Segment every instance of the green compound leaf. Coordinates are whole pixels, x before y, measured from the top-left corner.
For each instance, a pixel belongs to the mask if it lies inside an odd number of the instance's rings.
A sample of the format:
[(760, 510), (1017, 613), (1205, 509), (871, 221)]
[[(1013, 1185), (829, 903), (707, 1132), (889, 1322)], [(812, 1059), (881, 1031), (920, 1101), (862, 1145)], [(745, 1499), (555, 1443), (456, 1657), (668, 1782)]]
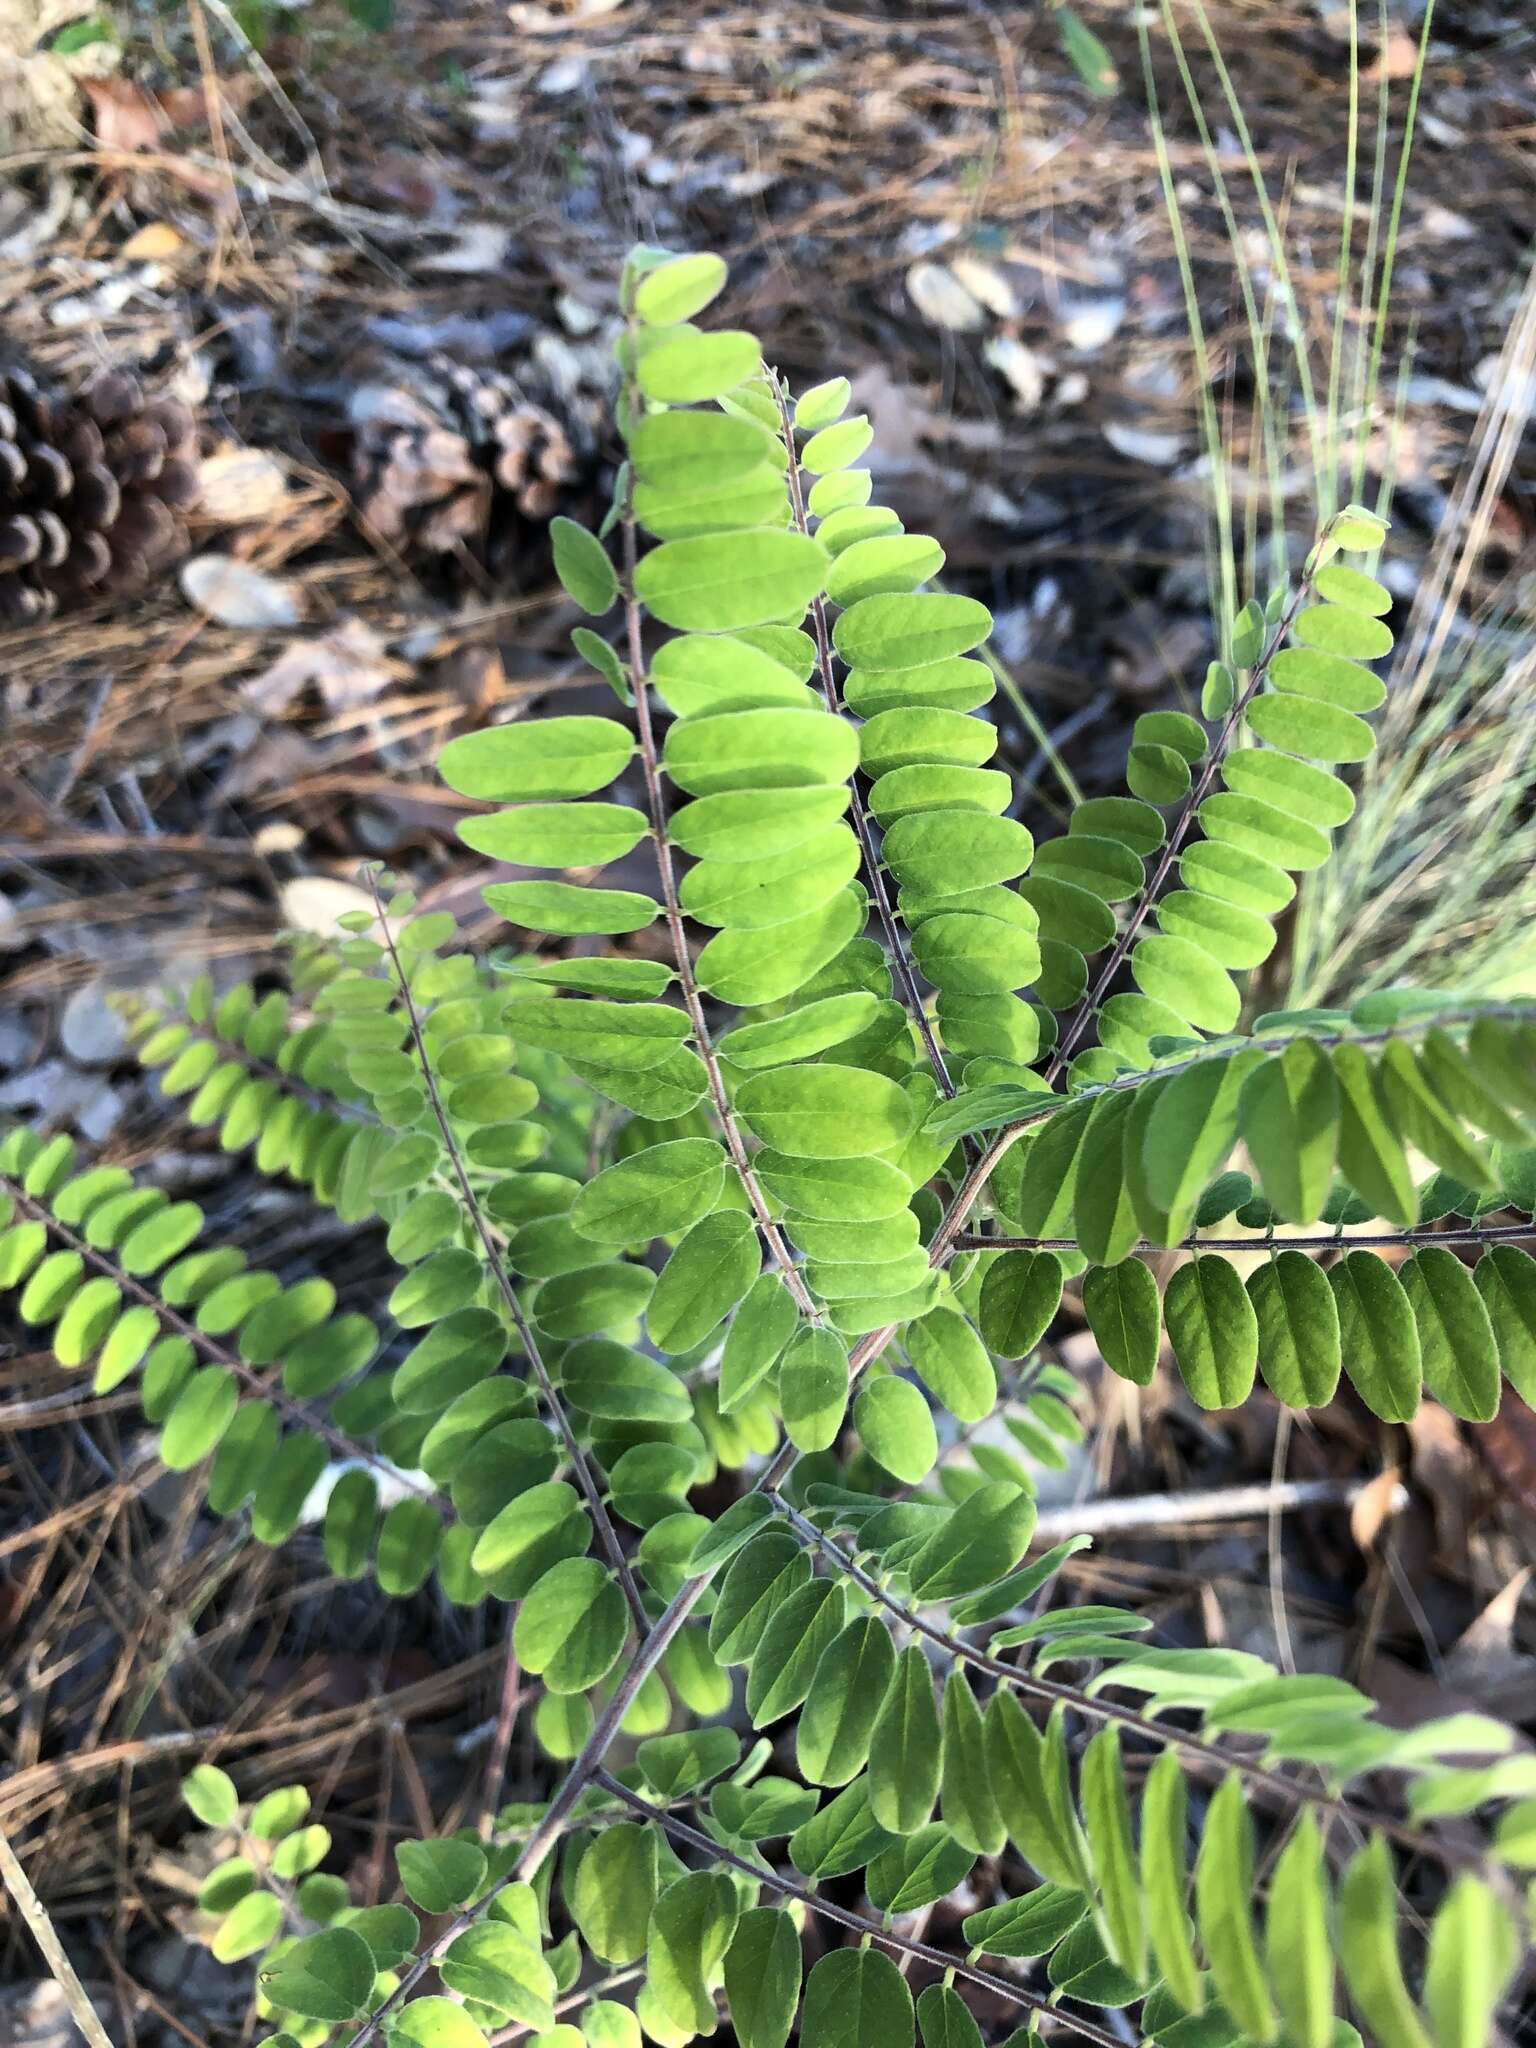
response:
[(871, 1903), (884, 1913), (899, 1914), (913, 1912), (948, 1895), (967, 1877), (975, 1861), (974, 1854), (955, 1841), (946, 1825), (932, 1821), (884, 1850), (871, 1861), (865, 1886)]
[(836, 651), (850, 668), (877, 671), (912, 668), (970, 652), (988, 637), (992, 624), (990, 612), (976, 600), (944, 594), (918, 593), (874, 596), (862, 599), (839, 617), (833, 632)]
[(1398, 1951), (1396, 1888), (1390, 1851), (1384, 1837), (1375, 1835), (1345, 1869), (1339, 1891), (1338, 1952), (1350, 1996), (1371, 2037), (1385, 2048), (1434, 2048), (1405, 1983)]
[(429, 1996), (413, 2000), (397, 2015), (391, 2027), (391, 2041), (405, 2041), (412, 2048), (473, 2048), (485, 2038), (462, 2005), (446, 1997)]
[(1178, 1270), (1168, 1282), (1164, 1308), (1169, 1338), (1184, 1381), (1194, 1399), (1207, 1410), (1239, 1406), (1251, 1390), (1258, 1362), (1258, 1329), (1254, 1307), (1235, 1269), (1217, 1256), (1201, 1256)]
[(451, 1912), (476, 1895), (484, 1881), (487, 1867), (485, 1854), (476, 1844), (457, 1839), (402, 1842), (396, 1852), (400, 1880), (411, 1900), (426, 1912), (436, 1914)]
[(670, 1354), (686, 1352), (703, 1342), (745, 1295), (759, 1274), (761, 1262), (752, 1218), (737, 1211), (723, 1209), (701, 1219), (686, 1233), (663, 1268), (647, 1308), (647, 1330), (654, 1346)]
[(910, 1836), (928, 1820), (938, 1794), (941, 1772), (941, 1734), (932, 1673), (922, 1650), (914, 1644), (902, 1652), (872, 1730), (869, 1763), (870, 1803), (875, 1820), (893, 1835)]
[(907, 1568), (914, 1599), (919, 1602), (948, 1601), (993, 1582), (1012, 1569), (1027, 1549), (1037, 1516), (1033, 1497), (1007, 1482), (991, 1482), (967, 1496), (939, 1530), (922, 1544)]
[(825, 1450), (836, 1440), (847, 1405), (849, 1378), (848, 1358), (842, 1343), (831, 1330), (802, 1327), (781, 1358), (778, 1375), (780, 1402), (785, 1428), (797, 1449), (806, 1452)]
[(1386, 1263), (1366, 1250), (1350, 1251), (1327, 1274), (1338, 1312), (1342, 1355), (1348, 1375), (1365, 1404), (1384, 1421), (1410, 1421), (1419, 1407), (1422, 1378), (1422, 1360), (1417, 1322), (1401, 1281)]
[(1149, 1386), (1155, 1374), (1161, 1340), (1162, 1316), (1157, 1284), (1149, 1268), (1136, 1259), (1128, 1259), (1112, 1267), (1094, 1267), (1084, 1277), (1082, 1292), (1083, 1309), (1105, 1362), (1116, 1374), (1138, 1386)]
[(979, 1422), (992, 1412), (997, 1393), (996, 1376), (987, 1350), (966, 1318), (953, 1309), (939, 1308), (907, 1327), (903, 1340), (912, 1365), (931, 1393), (961, 1423)]
[(621, 1821), (604, 1828), (587, 1847), (566, 1894), (571, 1913), (585, 1941), (597, 1956), (618, 1967), (640, 1960), (646, 1952), (651, 1911), (660, 1890), (660, 1844), (652, 1827)]
[(488, 1920), (465, 1930), (454, 1941), (439, 1965), (440, 1976), (449, 1988), (513, 2021), (545, 2029), (554, 2026), (555, 1976), (534, 1942), (503, 1920)]
[(1417, 1326), (1424, 1382), (1450, 1412), (1470, 1421), (1489, 1421), (1499, 1411), (1500, 1369), (1498, 1349), (1487, 1308), (1468, 1268), (1445, 1247), (1424, 1247), (1404, 1262), (1399, 1277)]
[(693, 2034), (712, 2031), (716, 2023), (712, 1984), (731, 1942), (740, 1909), (735, 1885), (725, 1873), (688, 1872), (664, 1889), (652, 1910), (646, 1980), (672, 2024)]
[(1294, 1408), (1323, 1406), (1334, 1397), (1342, 1367), (1342, 1344), (1337, 1300), (1325, 1274), (1302, 1252), (1281, 1250), (1248, 1277), (1247, 1289), (1257, 1322), (1259, 1367), (1266, 1384), (1279, 1400)]
[(634, 309), (639, 318), (649, 326), (663, 327), (689, 319), (710, 304), (723, 288), (728, 277), (727, 266), (719, 256), (705, 253), (677, 256), (646, 272), (635, 288)]
[(851, 1621), (820, 1658), (797, 1724), (796, 1757), (801, 1773), (815, 1783), (832, 1786), (844, 1785), (862, 1769), (867, 1758), (874, 1725), (895, 1668), (896, 1652), (884, 1622), (871, 1615)]
[(207, 1828), (220, 1829), (229, 1827), (237, 1817), (239, 1802), (235, 1785), (226, 1773), (213, 1765), (199, 1765), (183, 1780), (181, 1788), (184, 1800), (194, 1814)]

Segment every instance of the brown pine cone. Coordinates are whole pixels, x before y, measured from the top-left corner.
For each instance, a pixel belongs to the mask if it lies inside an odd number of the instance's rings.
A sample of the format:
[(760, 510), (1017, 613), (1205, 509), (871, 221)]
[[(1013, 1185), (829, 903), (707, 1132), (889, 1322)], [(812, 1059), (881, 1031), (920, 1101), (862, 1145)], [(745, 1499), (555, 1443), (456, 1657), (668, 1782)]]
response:
[(586, 483), (594, 460), (591, 448), (575, 449), (567, 429), (549, 408), (534, 401), (508, 376), (435, 357), (416, 391), (380, 385), (362, 386), (353, 400), (354, 472), (358, 509), (365, 521), (395, 547), (438, 555), (485, 538), (498, 499), (524, 520), (542, 525), (559, 510), (566, 495)]
[(197, 498), (198, 478), (195, 423), (189, 410), (175, 398), (147, 398), (136, 379), (124, 371), (107, 371), (73, 398), (45, 392), (26, 371), (13, 367), (0, 372), (0, 624), (20, 624), (95, 597), (137, 591), (187, 553), (188, 536), (184, 515)]

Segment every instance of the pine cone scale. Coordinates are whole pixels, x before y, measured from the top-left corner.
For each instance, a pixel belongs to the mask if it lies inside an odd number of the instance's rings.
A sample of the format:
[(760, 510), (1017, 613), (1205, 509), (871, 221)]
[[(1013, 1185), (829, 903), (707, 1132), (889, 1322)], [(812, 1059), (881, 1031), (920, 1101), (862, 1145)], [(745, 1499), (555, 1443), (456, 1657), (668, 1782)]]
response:
[(129, 595), (176, 561), (190, 546), (184, 514), (198, 498), (196, 427), (190, 411), (175, 399), (147, 397), (135, 376), (109, 370), (76, 395), (46, 391), (22, 368), (0, 371), (0, 620), (16, 623), (40, 619), (103, 588)]

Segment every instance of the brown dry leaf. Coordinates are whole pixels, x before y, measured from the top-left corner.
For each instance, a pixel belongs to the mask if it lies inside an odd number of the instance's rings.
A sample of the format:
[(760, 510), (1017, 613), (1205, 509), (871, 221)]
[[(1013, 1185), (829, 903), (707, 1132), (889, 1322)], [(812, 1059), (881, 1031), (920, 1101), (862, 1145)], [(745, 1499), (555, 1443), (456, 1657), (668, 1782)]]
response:
[(1467, 1566), (1467, 1519), (1477, 1491), (1477, 1463), (1456, 1419), (1436, 1402), (1424, 1402), (1407, 1426), (1412, 1450), (1412, 1468), (1415, 1481), (1430, 1497), (1435, 1518), (1438, 1549), (1442, 1558), (1459, 1572)]
[(530, 34), (558, 33), (617, 12), (627, 0), (564, 0), (548, 6), (523, 4), (523, 0), (513, 0), (507, 9), (508, 17), (514, 26)]
[(922, 261), (911, 265), (906, 276), (907, 291), (922, 317), (931, 325), (954, 331), (974, 331), (986, 325), (987, 312), (950, 266), (930, 261)]
[[(81, 84), (93, 107), (96, 139), (103, 148), (129, 151), (154, 150), (171, 131), (206, 132), (210, 117), (210, 95), (201, 84), (152, 92), (122, 77), (82, 78)], [(217, 84), (218, 99), (237, 112), (260, 85), (254, 73)]]
[(362, 910), (373, 915), (374, 903), (369, 892), (356, 883), (324, 875), (305, 875), (289, 880), (280, 891), (280, 906), (284, 922), (292, 928), (326, 937), (335, 937), (340, 916)]
[(130, 80), (115, 77), (83, 81), (83, 88), (92, 106), (96, 140), (105, 150), (142, 151), (155, 149), (173, 124), (155, 96)]
[(304, 613), (303, 595), (297, 584), (277, 580), (228, 555), (210, 552), (188, 559), (180, 573), (181, 588), (190, 603), (216, 622), (240, 630), (263, 632), (299, 625)]
[(1385, 79), (1392, 81), (1411, 78), (1417, 66), (1417, 45), (1413, 36), (1399, 24), (1393, 24), (1381, 49), (1372, 63), (1360, 72), (1361, 82)]
[(1397, 1468), (1387, 1468), (1365, 1486), (1351, 1509), (1351, 1532), (1358, 1547), (1364, 1555), (1372, 1552), (1383, 1530), (1404, 1505), (1405, 1493)]
[(242, 686), (242, 696), (256, 709), (271, 716), (281, 711), (307, 686), (314, 685), (332, 713), (346, 712), (368, 702), (397, 678), (378, 636), (361, 619), (352, 618), (315, 639), (291, 646), (263, 673)]
[(276, 820), (259, 828), (253, 836), (252, 845), (254, 851), (264, 856), (295, 852), (303, 846), (306, 836), (302, 827), (290, 820)]
[(148, 224), (136, 232), (122, 247), (119, 253), (124, 260), (132, 262), (162, 262), (172, 260), (186, 248), (186, 239), (167, 222), (157, 221)]
[(268, 452), (227, 442), (202, 459), (199, 467), (200, 513), (217, 523), (235, 525), (270, 521), (284, 509), (288, 494), (287, 478), (280, 462)]
[(1450, 1648), (1443, 1663), (1446, 1681), (1468, 1688), (1493, 1707), (1498, 1699), (1504, 1712), (1516, 1709), (1521, 1694), (1528, 1695), (1536, 1659), (1518, 1649), (1514, 1635), (1521, 1600), (1533, 1572), (1530, 1566), (1520, 1569), (1481, 1611)]

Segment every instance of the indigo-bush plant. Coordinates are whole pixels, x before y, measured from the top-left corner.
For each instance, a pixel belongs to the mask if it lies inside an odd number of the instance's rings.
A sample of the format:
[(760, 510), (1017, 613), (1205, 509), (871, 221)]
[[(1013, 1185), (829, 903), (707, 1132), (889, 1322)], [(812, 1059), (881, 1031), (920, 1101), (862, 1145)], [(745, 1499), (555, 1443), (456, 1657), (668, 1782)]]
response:
[[(1082, 801), (1062, 835), (1036, 846), (997, 767), (983, 604), (932, 588), (944, 551), (876, 502), (846, 378), (791, 395), (749, 333), (694, 324), (727, 281), (718, 258), (638, 249), (624, 270), (619, 423), (629, 450), (602, 533), (555, 522), (558, 576), (593, 625), (572, 637), (615, 694), (611, 713), (521, 720), (453, 739), (440, 758), (475, 853), (553, 877), (488, 883), (490, 910), (554, 944), (480, 962), (385, 876), (335, 945), (295, 944), (288, 992), (131, 1005), (138, 1054), (189, 1119), (354, 1222), (379, 1217), (398, 1266), (387, 1339), (315, 1277), (287, 1287), (204, 1238), (199, 1210), (23, 1131), (0, 1150), (0, 1280), (65, 1365), (138, 1385), (166, 1465), (205, 1472), (208, 1507), (281, 1544), (331, 1472), (321, 1531), (331, 1571), (494, 1611), (525, 1681), (553, 1790), (476, 1834), (400, 1845), (400, 1903), (355, 1904), (297, 1786), (244, 1809), (222, 1770), (194, 1770), (186, 1797), (230, 1847), (203, 1890), (218, 1955), (257, 1958), (260, 2009), (278, 2047), (470, 2048), (528, 2033), (550, 2048), (675, 2048), (726, 2023), (747, 2047), (981, 2048), (972, 2002), (1061, 2041), (1482, 2048), (1524, 1940), (1523, 1875), (1536, 1865), (1536, 1780), (1506, 1726), (1466, 1714), (1403, 1732), (1341, 1678), (1280, 1672), (1247, 1652), (1164, 1648), (1139, 1614), (1049, 1598), (1075, 1540), (1033, 1556), (1033, 1474), (1079, 1434), (1072, 1379), (1037, 1355), (1070, 1283), (1109, 1369), (1144, 1387), (1166, 1353), (1201, 1408), (1328, 1403), (1342, 1379), (1383, 1423), (1411, 1419), (1425, 1387), (1458, 1417), (1492, 1417), (1503, 1377), (1536, 1398), (1536, 1081), (1536, 1010), (1393, 989), (1341, 1010), (1244, 1016), (1243, 981), (1354, 806), (1346, 771), (1370, 753), (1390, 598), (1370, 572), (1385, 526), (1358, 505), (1330, 517), (1295, 575), (1228, 618), (1199, 708), (1138, 719), (1124, 794)], [(963, 1941), (930, 1946), (923, 1915), (964, 1888)], [(646, 847), (655, 891), (606, 885), (600, 870)], [(1402, 1856), (1420, 1863), (1412, 1915), (1398, 1896)], [(801, 1937), (815, 1917), (827, 1938), (807, 1973)]]

